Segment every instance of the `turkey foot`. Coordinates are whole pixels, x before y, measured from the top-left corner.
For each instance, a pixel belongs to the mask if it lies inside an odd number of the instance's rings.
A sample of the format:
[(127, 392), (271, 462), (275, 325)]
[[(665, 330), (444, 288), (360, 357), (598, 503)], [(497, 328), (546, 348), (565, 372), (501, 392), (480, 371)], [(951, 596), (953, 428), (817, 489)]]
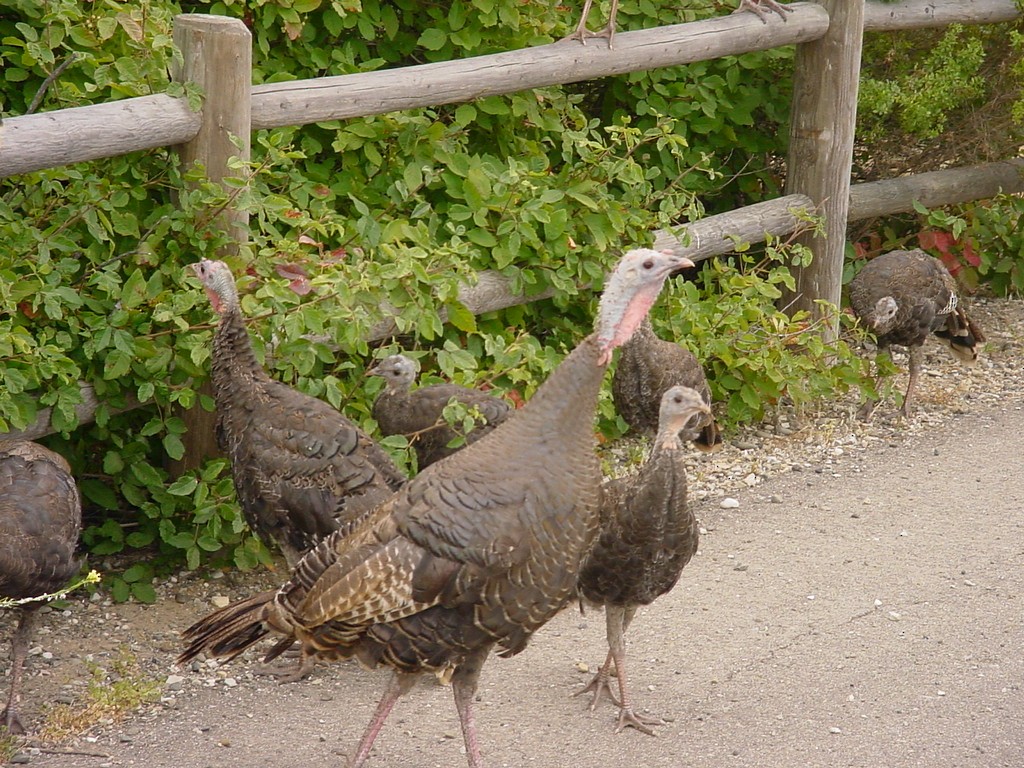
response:
[(5, 726), (9, 734), (16, 735), (25, 735), (27, 732), (14, 709), (9, 704), (0, 715), (0, 724)]
[(254, 671), (256, 675), (274, 677), (280, 685), (302, 681), (311, 674), (315, 666), (315, 661), (312, 656), (306, 656), (296, 649), (292, 649), (283, 654), (287, 662), (279, 665), (271, 664), (263, 664)]
[(589, 708), (591, 711), (595, 711), (600, 702), (606, 695), (615, 706), (622, 707), (621, 703), (615, 696), (610, 684), (611, 671), (610, 667), (612, 660), (610, 653), (605, 663), (587, 686), (572, 695), (576, 697), (589, 693), (593, 694)]
[(866, 422), (870, 420), (878, 401), (868, 399), (857, 411), (857, 418), (861, 421)]
[(654, 736), (658, 735), (648, 726), (666, 725), (666, 721), (656, 716), (647, 716), (638, 714), (630, 707), (621, 707), (616, 732), (620, 732), (627, 727), (632, 727), (648, 735)]
[(577, 29), (562, 39), (564, 41), (575, 40), (586, 46), (587, 39), (598, 38), (603, 38), (607, 39), (609, 49), (611, 49), (615, 30), (618, 4), (618, 0), (613, 0), (605, 27), (596, 32), (589, 30), (586, 26), (587, 19), (593, 4), (593, 0), (586, 0)]
[(765, 9), (776, 12), (785, 22), (786, 18), (786, 13), (792, 12), (792, 8), (782, 5), (774, 0), (742, 0), (734, 13), (744, 11), (748, 11), (755, 14), (763, 23), (767, 23), (767, 13)]

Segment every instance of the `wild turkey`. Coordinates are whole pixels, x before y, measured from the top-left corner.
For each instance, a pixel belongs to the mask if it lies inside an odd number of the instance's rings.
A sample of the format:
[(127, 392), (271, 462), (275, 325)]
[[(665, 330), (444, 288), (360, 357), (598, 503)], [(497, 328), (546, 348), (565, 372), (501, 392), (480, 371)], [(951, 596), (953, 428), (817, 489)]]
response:
[[(596, 38), (606, 38), (608, 42), (608, 47), (612, 48), (612, 41), (616, 27), (616, 19), (618, 10), (619, 0), (612, 0), (606, 24), (601, 30), (594, 32), (588, 29), (586, 25), (594, 0), (585, 0), (580, 21), (577, 27), (565, 40), (576, 40), (585, 45), (587, 39)], [(735, 12), (739, 12), (744, 10), (754, 13), (762, 22), (767, 23), (768, 11), (774, 11), (786, 21), (786, 14), (793, 10), (775, 0), (741, 0)]]
[[(35, 443), (24, 441), (0, 442), (0, 595), (8, 598), (23, 599), (54, 592), (64, 587), (81, 567), (74, 555), (81, 526), (81, 509), (78, 488), (63, 457)], [(8, 703), (0, 716), (9, 733), (21, 734), (26, 732), (18, 716), (23, 669), (28, 646), (37, 618), (38, 601), (20, 605), (20, 621), (11, 642), (11, 680)]]
[(513, 410), (509, 403), (480, 391), (453, 384), (434, 384), (412, 391), (411, 387), (416, 378), (417, 368), (415, 361), (401, 354), (390, 355), (366, 372), (385, 379), (386, 385), (375, 401), (372, 413), (383, 435), (407, 435), (413, 442), (420, 470), (458, 450), (447, 445), (461, 434), (444, 422), (443, 411), (452, 399), (478, 412), (483, 421), (466, 435), (465, 445), (471, 444), (505, 420)]
[(234, 278), (225, 263), (205, 259), (190, 266), (201, 281), (220, 320), (213, 342), (211, 376), (217, 410), (217, 435), (219, 447), (230, 457), (236, 492), (250, 529), (265, 543), (278, 545), (291, 569), (316, 542), (390, 496), (406, 480), (387, 454), (364, 432), (328, 404), (270, 378), (257, 361), (244, 323)]
[[(646, 317), (630, 340), (623, 345), (612, 382), (613, 400), (617, 411), (634, 430), (653, 437), (659, 430), (659, 414), (663, 395), (671, 386), (682, 385), (698, 390), (705, 404), (711, 404), (710, 390), (702, 367), (691, 351), (681, 345), (658, 338)], [(694, 445), (705, 452), (713, 450), (722, 443), (719, 427), (708, 408), (695, 416)]]
[[(980, 343), (986, 341), (981, 330), (968, 316), (959, 302), (956, 282), (942, 263), (925, 252), (916, 249), (907, 251), (891, 251), (869, 261), (849, 284), (849, 297), (852, 310), (862, 323), (874, 333), (877, 339), (878, 355), (887, 354), (889, 345), (906, 346), (909, 353), (909, 379), (902, 407), (903, 416), (909, 415), (912, 394), (922, 363), (922, 347), (930, 332), (943, 339), (958, 359), (971, 366), (977, 360)], [(860, 410), (861, 419), (869, 419), (876, 403), (869, 399)]]
[[(710, 412), (699, 391), (685, 386), (673, 386), (661, 398), (659, 428), (649, 458), (636, 475), (611, 480), (604, 483), (601, 510), (601, 531), (593, 550), (585, 560), (579, 576), (579, 593), (585, 600), (605, 606), (609, 652), (603, 665), (587, 687), (576, 695), (593, 692), (590, 708), (594, 710), (606, 692), (620, 709), (617, 730), (632, 726), (653, 736), (651, 725), (663, 724), (662, 720), (637, 714), (633, 710), (627, 683), (624, 634), (640, 605), (647, 605), (674, 587), (682, 570), (696, 552), (699, 537), (696, 519), (687, 506), (687, 481), (680, 432), (684, 440), (695, 437), (689, 424), (695, 415)], [(614, 659), (620, 696), (616, 702), (609, 685), (610, 669)]]
[(391, 709), (422, 672), (453, 669), (452, 685), (470, 767), (482, 765), (472, 710), (480, 669), (495, 644), (504, 657), (523, 651), (531, 635), (566, 605), (575, 592), (580, 564), (597, 534), (600, 479), (593, 420), (603, 375), (614, 348), (626, 340), (655, 300), (669, 272), (692, 263), (684, 258), (641, 248), (625, 254), (608, 282), (601, 304), (596, 332), (585, 338), (540, 387), (529, 404), (471, 446), (424, 470), (373, 514), (325, 539), (300, 562), (290, 581), (275, 593), (261, 594), (213, 613), (186, 630), (187, 647), (178, 660), (185, 663), (200, 653), (231, 659), (272, 630), (285, 638), (268, 653), (268, 659), (297, 639), (307, 655), (336, 659), (354, 656), (368, 666), (387, 664), (395, 671), (350, 765), (361, 766)]

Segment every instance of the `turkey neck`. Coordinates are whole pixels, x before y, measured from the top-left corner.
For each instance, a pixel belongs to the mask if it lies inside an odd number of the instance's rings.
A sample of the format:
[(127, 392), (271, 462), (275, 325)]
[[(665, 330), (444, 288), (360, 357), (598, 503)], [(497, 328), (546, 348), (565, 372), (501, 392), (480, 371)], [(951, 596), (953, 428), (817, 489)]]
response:
[(223, 313), (214, 339), (211, 369), (211, 377), (216, 393), (226, 392), (231, 385), (242, 390), (253, 389), (269, 378), (256, 358), (240, 309), (236, 306), (229, 306)]
[(641, 348), (645, 345), (649, 345), (656, 340), (659, 340), (654, 332), (650, 321), (649, 316), (645, 316), (630, 338), (621, 345), (622, 353), (629, 354), (633, 350)]
[(584, 432), (591, 443), (595, 440), (593, 426), (598, 396), (607, 366), (598, 362), (600, 354), (597, 334), (590, 334), (570, 353), (541, 386), (515, 419), (505, 423), (517, 424), (535, 433), (555, 438), (567, 437), (574, 431)]

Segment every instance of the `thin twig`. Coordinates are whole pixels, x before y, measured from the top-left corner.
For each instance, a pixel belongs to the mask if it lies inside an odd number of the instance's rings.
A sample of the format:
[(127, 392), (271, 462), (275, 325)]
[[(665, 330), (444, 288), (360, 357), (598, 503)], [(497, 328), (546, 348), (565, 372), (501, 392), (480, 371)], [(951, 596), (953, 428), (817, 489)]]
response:
[(37, 91), (25, 114), (32, 114), (40, 105), (44, 97), (46, 92), (52, 84), (64, 71), (68, 66), (76, 60), (78, 56), (77, 52), (71, 52), (67, 57), (43, 82)]
[(111, 758), (110, 754), (105, 752), (82, 749), (58, 748), (51, 748), (38, 746), (39, 751), (43, 753), (62, 755), (80, 755), (101, 758)]

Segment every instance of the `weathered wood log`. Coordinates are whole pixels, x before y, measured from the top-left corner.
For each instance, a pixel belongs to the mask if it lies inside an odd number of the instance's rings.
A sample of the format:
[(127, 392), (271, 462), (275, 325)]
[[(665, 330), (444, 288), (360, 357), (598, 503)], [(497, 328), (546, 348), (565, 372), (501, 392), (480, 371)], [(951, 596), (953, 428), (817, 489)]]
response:
[[(251, 93), (252, 49), (250, 32), (240, 20), (226, 17), (184, 13), (176, 17), (173, 32), (174, 40), (182, 55), (181, 63), (174, 73), (174, 80), (197, 84), (203, 93), (202, 123), (199, 131), (191, 141), (178, 147), (179, 161), (184, 171), (199, 163), (210, 181), (219, 182), (236, 173), (229, 168), (232, 158), (250, 160), (251, 138)], [(176, 405), (175, 410), (185, 423), (186, 430), (182, 437), (185, 449), (182, 459), (169, 461), (168, 469), (173, 477), (200, 466), (203, 460), (218, 453), (215, 433), (216, 415), (201, 408), (183, 409)], [(248, 241), (248, 213), (239, 206), (228, 205), (216, 214), (219, 225), (232, 234), (232, 242), (218, 251), (221, 258), (237, 255), (240, 244)], [(208, 381), (200, 391), (204, 394), (213, 395)]]
[[(786, 292), (780, 302), (789, 312), (808, 311), (814, 317), (822, 317), (822, 310), (815, 302), (822, 299), (834, 305), (839, 305), (845, 244), (861, 55), (864, 0), (820, 0), (832, 19), (829, 29), (823, 38), (798, 47), (796, 56), (786, 192), (806, 194), (813, 200), (824, 219), (823, 234), (811, 232), (800, 237), (798, 241), (812, 249), (814, 258), (808, 266), (794, 268), (795, 290)], [(832, 321), (824, 334), (827, 340), (837, 332), (837, 321)]]
[(859, 220), (895, 213), (913, 211), (915, 201), (929, 208), (991, 198), (1001, 193), (1024, 193), (1024, 159), (1017, 158), (1001, 162), (930, 172), (854, 185), (851, 189), (849, 220)]
[[(769, 236), (781, 237), (791, 233), (800, 227), (802, 219), (800, 214), (814, 213), (814, 204), (807, 195), (795, 194), (755, 204), (721, 214), (710, 216), (679, 228), (678, 233), (667, 230), (660, 230), (655, 233), (654, 248), (672, 250), (696, 262), (707, 258), (732, 252), (738, 243), (761, 243)], [(683, 243), (688, 238), (688, 244)]]
[(774, 15), (764, 24), (752, 14), (729, 15), (690, 23), (615, 34), (615, 48), (596, 43), (584, 46), (572, 40), (491, 55), (374, 72), (254, 86), (253, 127), (257, 129), (296, 125), (384, 113), (425, 106), (467, 102), (493, 95), (711, 59), (803, 42), (820, 37), (828, 26), (828, 14), (816, 3), (795, 3), (785, 22)]
[(38, 170), (124, 154), (128, 152), (178, 144), (192, 139), (199, 130), (201, 120), (200, 115), (190, 110), (186, 101), (161, 94), (107, 103), (14, 117), (0, 121), (0, 178)]
[(1012, 21), (1020, 17), (1020, 11), (1014, 0), (904, 0), (894, 3), (867, 2), (865, 10), (864, 21), (864, 31), (889, 31), (941, 27), (954, 23), (969, 24), (982, 24)]

